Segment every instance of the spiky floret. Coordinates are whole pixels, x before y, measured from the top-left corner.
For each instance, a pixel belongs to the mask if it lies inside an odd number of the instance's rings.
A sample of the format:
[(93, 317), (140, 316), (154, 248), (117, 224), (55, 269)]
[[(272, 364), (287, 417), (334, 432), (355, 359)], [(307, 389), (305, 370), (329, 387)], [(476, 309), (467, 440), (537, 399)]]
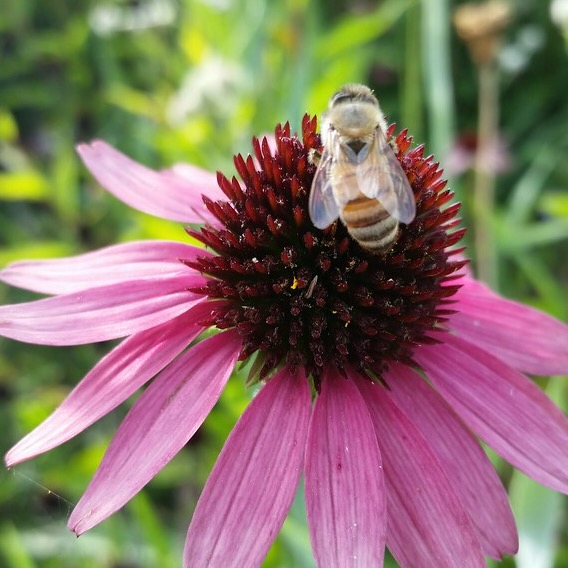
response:
[[(404, 130), (394, 138), (398, 158), (413, 188), (417, 206), (416, 218), (410, 225), (401, 225), (395, 245), (384, 255), (371, 254), (352, 239), (340, 221), (322, 232), (313, 226), (308, 215), (308, 198), (315, 168), (307, 158), (311, 149), (322, 150), (315, 119), (305, 115), (302, 124), (302, 139), (290, 133), (290, 124), (275, 127), (276, 150), (273, 155), (266, 139), (253, 139), (254, 157), (235, 156), (235, 167), (242, 181), (218, 174), (218, 182), (229, 201), (214, 201), (204, 198), (206, 207), (219, 221), (219, 226), (205, 226), (199, 231), (188, 229), (189, 233), (217, 253), (189, 264), (209, 277), (206, 288), (198, 290), (213, 299), (226, 300), (207, 324), (223, 329), (236, 327), (243, 338), (241, 361), (258, 351), (263, 357), (261, 379), (285, 361), (294, 366), (302, 365), (317, 380), (323, 366), (332, 363), (340, 369), (347, 363), (379, 377), (393, 360), (413, 365), (412, 355), (414, 346), (434, 341), (427, 335), (431, 330), (443, 328), (451, 297), (459, 287), (450, 283), (465, 261), (450, 259), (463, 249), (448, 250), (462, 238), (464, 229), (457, 229), (459, 202), (443, 208), (454, 197), (440, 178), (442, 173), (432, 156), (423, 157), (424, 146), (409, 150), (412, 140)], [(394, 125), (388, 131), (389, 138), (393, 137)]]

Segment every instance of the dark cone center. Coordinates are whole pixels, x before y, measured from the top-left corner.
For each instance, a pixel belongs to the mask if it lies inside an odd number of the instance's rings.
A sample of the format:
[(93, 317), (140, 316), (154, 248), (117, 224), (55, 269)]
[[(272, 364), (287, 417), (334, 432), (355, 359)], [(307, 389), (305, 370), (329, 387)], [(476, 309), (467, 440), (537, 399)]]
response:
[(219, 183), (228, 201), (213, 202), (204, 197), (206, 207), (219, 221), (219, 225), (188, 231), (217, 254), (188, 264), (210, 278), (207, 287), (198, 290), (211, 298), (227, 300), (207, 323), (221, 329), (236, 328), (243, 338), (242, 361), (258, 351), (260, 378), (265, 377), (282, 363), (303, 367), (317, 379), (324, 365), (332, 364), (341, 369), (348, 363), (379, 377), (393, 360), (413, 365), (412, 352), (417, 345), (434, 341), (428, 332), (442, 329), (449, 313), (450, 298), (459, 287), (450, 282), (466, 261), (451, 259), (463, 249), (450, 250), (465, 232), (457, 228), (459, 204), (447, 205), (453, 196), (440, 178), (441, 172), (431, 157), (423, 158), (423, 146), (409, 150), (411, 142), (405, 131), (396, 136), (397, 156), (413, 189), (417, 207), (416, 218), (408, 225), (401, 224), (396, 242), (386, 254), (374, 254), (354, 241), (340, 220), (322, 232), (313, 226), (306, 210), (315, 168), (307, 158), (311, 149), (322, 151), (315, 120), (305, 116), (302, 127), (302, 139), (291, 135), (289, 124), (276, 127), (276, 151), (272, 153), (267, 140), (253, 139), (254, 157), (235, 156), (235, 165), (242, 181), (218, 175)]

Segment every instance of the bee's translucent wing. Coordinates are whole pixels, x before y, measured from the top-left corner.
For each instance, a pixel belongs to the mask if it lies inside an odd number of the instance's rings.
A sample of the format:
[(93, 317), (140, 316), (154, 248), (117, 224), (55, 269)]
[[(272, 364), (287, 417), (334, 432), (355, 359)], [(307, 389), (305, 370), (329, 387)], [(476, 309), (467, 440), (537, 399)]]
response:
[(316, 228), (321, 229), (325, 229), (339, 217), (339, 208), (337, 203), (333, 194), (331, 175), (331, 169), (333, 161), (333, 157), (331, 153), (325, 150), (322, 155), (313, 180), (310, 192), (308, 206), (310, 219)]
[(416, 212), (416, 205), (413, 191), (400, 163), (397, 159), (382, 130), (377, 128), (373, 147), (368, 156), (357, 168), (357, 180), (360, 192), (367, 197), (377, 199), (391, 216), (403, 223), (408, 224), (414, 219)]

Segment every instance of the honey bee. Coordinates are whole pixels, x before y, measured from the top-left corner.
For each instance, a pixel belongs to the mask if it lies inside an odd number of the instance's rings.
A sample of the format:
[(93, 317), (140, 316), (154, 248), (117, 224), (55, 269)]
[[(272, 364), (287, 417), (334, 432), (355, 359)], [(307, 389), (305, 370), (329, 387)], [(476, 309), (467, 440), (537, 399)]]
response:
[(376, 254), (383, 254), (393, 246), (397, 239), (399, 222), (407, 224), (414, 219), (416, 211), (414, 193), (386, 135), (387, 125), (377, 99), (367, 86), (356, 84), (350, 84), (345, 86), (330, 99), (328, 111), (323, 117), (321, 135), (324, 149), (321, 155), (311, 152), (310, 159), (317, 167), (309, 198), (309, 214), (312, 222), (319, 230), (328, 227), (339, 217), (352, 237), (363, 247)]

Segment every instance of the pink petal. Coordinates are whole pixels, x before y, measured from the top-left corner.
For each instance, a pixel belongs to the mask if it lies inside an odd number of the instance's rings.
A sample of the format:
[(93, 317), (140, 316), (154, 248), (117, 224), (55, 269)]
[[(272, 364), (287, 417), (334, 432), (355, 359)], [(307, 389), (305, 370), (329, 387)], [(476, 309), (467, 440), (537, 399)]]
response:
[(189, 292), (188, 288), (203, 285), (205, 279), (188, 270), (186, 275), (163, 279), (159, 277), (99, 287), (69, 294), (18, 304), (0, 306), (0, 335), (20, 341), (45, 345), (74, 345), (92, 343), (126, 336), (156, 326), (179, 315), (203, 300), (203, 296)]
[(184, 566), (209, 568), (254, 567), (260, 565), (282, 525), (293, 500), (302, 470), (303, 458), (311, 408), (311, 392), (303, 372), (292, 372), (285, 367), (263, 386), (233, 430), (221, 453), (199, 500), (187, 537), (184, 554)]
[(518, 538), (514, 519), (509, 503), (507, 494), (494, 468), (475, 438), (438, 394), (415, 372), (403, 365), (392, 366), (385, 376), (392, 399), (405, 415), (412, 417), (413, 423), (425, 439), (428, 445), (434, 452), (455, 492), (459, 497), (471, 519), (484, 554), (498, 560), (507, 554), (514, 554), (518, 547)]
[(174, 456), (190, 439), (205, 419), (218, 399), (236, 362), (242, 344), (235, 331), (228, 331), (214, 336), (199, 343), (179, 357), (158, 375), (137, 401), (121, 424), (89, 486), (71, 515), (67, 526), (78, 535), (93, 527), (120, 508), (148, 483)]
[(8, 467), (34, 457), (59, 445), (75, 436), (115, 408), (125, 400), (169, 363), (204, 329), (196, 323), (210, 314), (216, 304), (209, 302), (203, 302), (192, 309), (173, 320), (131, 336), (125, 340), (102, 359), (85, 377), (50, 416), (9, 451), (4, 459)]
[[(202, 203), (201, 195), (211, 191), (216, 176), (195, 168), (193, 178), (189, 180), (171, 171), (157, 172), (136, 162), (101, 140), (86, 144), (81, 144), (76, 148), (86, 166), (103, 187), (128, 205), (143, 212), (163, 218), (184, 223), (201, 223), (206, 219), (214, 219)], [(212, 194), (216, 199), (220, 192), (216, 191)]]
[(480, 283), (469, 279), (456, 296), (458, 313), (452, 315), (450, 325), (464, 338), (493, 354), (515, 368), (528, 373), (540, 375), (568, 374), (568, 326), (554, 318), (537, 310), (499, 296)]
[(445, 344), (423, 347), (415, 352), (415, 358), (423, 366), (434, 385), (469, 427), (493, 449), (518, 469), (542, 484), (564, 493), (568, 493), (568, 420), (540, 389), (523, 375), (509, 367), (497, 358), (459, 338), (447, 334), (439, 335)]
[(170, 176), (177, 183), (185, 183), (200, 187), (200, 193), (208, 197), (213, 200), (227, 200), (227, 197), (220, 188), (217, 182), (217, 176), (208, 171), (186, 163), (179, 163), (173, 165), (170, 169), (162, 170), (160, 173), (165, 176)]
[(483, 556), (468, 515), (448, 479), (435, 454), (410, 419), (396, 406), (387, 389), (367, 380), (360, 379), (356, 382), (369, 408), (380, 446), (383, 459), (387, 497), (388, 524), (387, 545), (401, 566), (448, 568), (461, 567), (485, 567)]
[(386, 501), (381, 458), (372, 422), (363, 399), (352, 381), (341, 376), (335, 371), (330, 371), (323, 377), (321, 392), (316, 401), (308, 438), (306, 453), (305, 484), (307, 515), (311, 541), (317, 565), (323, 568), (330, 567), (357, 566), (382, 566), (386, 534)]
[(201, 249), (181, 243), (164, 241), (141, 241), (115, 245), (73, 257), (32, 261), (19, 261), (11, 264), (0, 272), (0, 280), (9, 285), (45, 294), (66, 294), (97, 287), (146, 278), (169, 277), (188, 273), (188, 267), (182, 264), (179, 260), (195, 260), (197, 256), (210, 256), (207, 252)]

